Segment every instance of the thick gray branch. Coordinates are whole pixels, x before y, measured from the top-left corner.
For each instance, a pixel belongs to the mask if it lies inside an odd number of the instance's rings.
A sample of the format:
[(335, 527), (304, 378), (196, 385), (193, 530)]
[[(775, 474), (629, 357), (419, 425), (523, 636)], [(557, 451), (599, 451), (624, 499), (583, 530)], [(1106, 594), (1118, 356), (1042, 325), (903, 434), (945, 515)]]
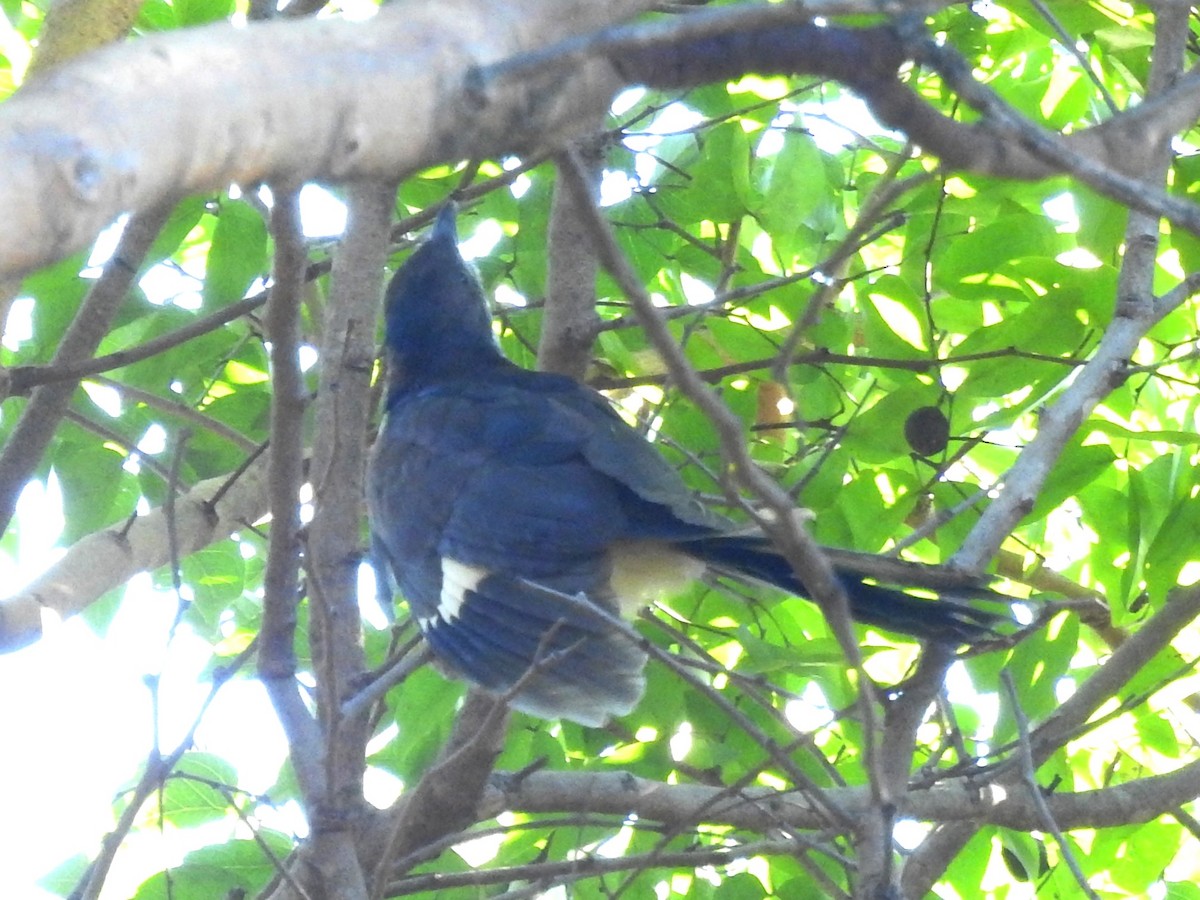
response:
[[(685, 829), (700, 823), (718, 823), (755, 831), (768, 831), (776, 828), (829, 829), (825, 807), (802, 795), (752, 787), (732, 797), (726, 788), (696, 784), (668, 784), (622, 772), (560, 772), (542, 771), (523, 776), (497, 776), (484, 796), (479, 818), (488, 818), (506, 810), (528, 813), (573, 812), (626, 816), (632, 812), (642, 818)], [(1200, 761), (1194, 761), (1167, 775), (1156, 775), (1100, 790), (1056, 793), (1045, 799), (1057, 823), (1064, 829), (1105, 827), (1149, 821), (1177, 806), (1182, 797), (1195, 796), (1200, 789)], [(984, 784), (977, 789), (968, 781), (960, 780), (923, 791), (911, 791), (902, 795), (896, 815), (921, 821), (993, 824), (1027, 832), (1041, 827), (1040, 813), (1027, 795), (1017, 792), (993, 792)], [(829, 797), (853, 817), (872, 814), (875, 806), (867, 787), (853, 787), (828, 790)]]
[(1019, 121), (997, 100), (965, 78), (959, 86), (988, 116), (975, 126), (945, 118), (895, 75), (911, 49), (889, 28), (818, 28), (808, 21), (815, 9), (805, 4), (757, 4), (720, 8), (626, 28), (602, 30), (657, 5), (651, 0), (505, 0), (444, 0), (438, 3), (393, 3), (367, 24), (330, 20), (264, 22), (238, 29), (217, 25), (150, 37), (89, 55), (28, 86), (0, 107), (0, 151), (7, 165), (0, 177), (0, 274), (23, 274), (82, 247), (120, 212), (239, 182), (377, 179), (398, 180), (433, 162), (557, 147), (594, 124), (617, 89), (631, 83), (687, 87), (746, 72), (807, 73), (840, 80), (862, 94), (882, 120), (902, 129), (950, 167), (1025, 179), (1066, 171), (1137, 207), (1151, 210), (1200, 234), (1200, 207), (1131, 182), (1129, 173), (1143, 167), (1146, 146), (1190, 123), (1200, 111), (1200, 94), (1184, 81), (1152, 103), (1064, 139)]
[(478, 147), (519, 149), (522, 144), (553, 142), (553, 131), (586, 110), (604, 110), (616, 82), (603, 62), (582, 68), (568, 90), (551, 94), (509, 86), (502, 97), (467, 91), (468, 70), (625, 19), (653, 5), (652, 0), (615, 0), (602, 4), (580, 0), (442, 0), (438, 3), (395, 3), (367, 23), (325, 20), (257, 22), (245, 28), (217, 25), (158, 35), (98, 51), (24, 88), (0, 107), (0, 154), (6, 162), (0, 181), (0, 272), (26, 273), (84, 246), (121, 211), (146, 208), (165, 199), (223, 187), (232, 182), (397, 179), (433, 162), (469, 156)]

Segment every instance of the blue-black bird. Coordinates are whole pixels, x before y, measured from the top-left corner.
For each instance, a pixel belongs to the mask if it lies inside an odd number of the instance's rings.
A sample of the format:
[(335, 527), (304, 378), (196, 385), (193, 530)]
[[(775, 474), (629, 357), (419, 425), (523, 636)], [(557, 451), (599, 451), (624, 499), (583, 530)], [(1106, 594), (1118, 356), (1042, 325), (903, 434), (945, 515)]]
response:
[[(513, 706), (544, 718), (563, 718), (593, 726), (633, 710), (643, 691), (646, 654), (594, 610), (631, 611), (709, 571), (772, 584), (801, 597), (807, 596), (791, 567), (763, 538), (734, 532), (733, 524), (701, 507), (672, 466), (594, 390), (560, 375), (524, 370), (504, 357), (494, 337), (489, 309), (479, 282), (458, 251), (454, 208), (448, 204), (425, 241), (392, 278), (386, 297), (386, 343), (389, 365), (386, 418), (372, 455), (368, 484), (373, 554), (391, 572), (436, 657), (452, 672), (496, 692), (513, 692)], [(918, 637), (962, 645), (989, 635), (997, 617), (960, 603), (922, 599), (840, 572), (855, 620)]]

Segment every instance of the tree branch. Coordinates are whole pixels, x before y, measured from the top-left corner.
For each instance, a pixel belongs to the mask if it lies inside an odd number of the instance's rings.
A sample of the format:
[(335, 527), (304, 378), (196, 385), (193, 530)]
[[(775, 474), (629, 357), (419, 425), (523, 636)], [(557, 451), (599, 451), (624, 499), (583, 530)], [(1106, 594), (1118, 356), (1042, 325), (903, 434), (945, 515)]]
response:
[[(496, 773), (483, 795), (478, 819), (492, 818), (503, 811), (536, 814), (572, 812), (624, 816), (635, 814), (642, 820), (685, 829), (701, 824), (723, 825), (760, 833), (782, 828), (842, 832), (847, 826), (832, 826), (823, 803), (796, 793), (751, 787), (731, 796), (725, 787), (686, 783), (670, 784), (621, 771), (578, 772), (544, 770), (526, 774)], [(1149, 821), (1177, 807), (1181, 799), (1200, 793), (1200, 760), (1192, 760), (1171, 773), (1154, 775), (1106, 788), (1076, 792), (1058, 791), (1045, 797), (1048, 810), (1063, 830), (1110, 827)], [(954, 826), (990, 824), (1026, 832), (1043, 828), (1042, 811), (1023, 790), (994, 791), (972, 778), (962, 778), (906, 793), (897, 806), (896, 815), (922, 822), (938, 822)], [(827, 789), (825, 801), (835, 803), (853, 819), (874, 811), (870, 788), (859, 786)]]
[[(572, 191), (556, 182), (551, 203), (547, 247), (546, 305), (538, 348), (538, 369), (568, 374), (580, 381), (585, 376), (600, 323), (596, 310), (596, 279), (598, 263)], [(594, 134), (575, 143), (579, 157), (584, 163), (592, 195), (598, 199), (606, 135)]]
[[(117, 312), (124, 301), (142, 260), (169, 214), (169, 207), (161, 206), (130, 218), (112, 257), (105, 265), (101, 277), (89, 290), (55, 352), (51, 366), (71, 364), (91, 356), (106, 335)], [(21, 491), (41, 459), (76, 388), (74, 383), (45, 385), (35, 391), (0, 453), (0, 535), (7, 531)]]
[(365, 669), (357, 594), (357, 575), (362, 556), (360, 528), (362, 522), (368, 422), (372, 412), (371, 380), (376, 348), (375, 338), (395, 189), (379, 184), (355, 185), (349, 201), (347, 232), (334, 259), (331, 283), (333, 297), (322, 332), (320, 383), (317, 396), (311, 476), (315, 509), (309, 532), (307, 565), (312, 583), (325, 665), (318, 690), (328, 743), (326, 767), (331, 791), (324, 813), (345, 821), (354, 815), (363, 804), (362, 787), (369, 719), (365, 708), (349, 719), (342, 714), (344, 701), (357, 690)]
[(0, 185), (0, 275), (26, 273), (83, 246), (122, 210), (148, 208), (180, 195), (284, 177), (296, 180), (397, 179), (435, 162), (556, 147), (594, 124), (618, 89), (634, 82), (657, 88), (698, 85), (744, 73), (806, 73), (839, 80), (862, 95), (885, 123), (902, 129), (948, 167), (1030, 180), (1066, 171), (1121, 199), (1200, 234), (1200, 207), (1130, 179), (1144, 169), (1145, 135), (1164, 136), (1195, 119), (1200, 110), (1199, 71), (1149, 103), (1062, 139), (1014, 118), (992, 95), (963, 78), (958, 88), (987, 110), (986, 121), (968, 125), (946, 118), (896, 77), (909, 54), (932, 60), (954, 77), (955, 58), (933, 53), (924, 38), (907, 42), (891, 27), (850, 29), (813, 26), (809, 4), (738, 5), (598, 32), (655, 6), (652, 0), (505, 0), (447, 0), (437, 5), (386, 7), (367, 24), (324, 19), (194, 28), (97, 51), (62, 67), (20, 91), (0, 108), (0, 152), (8, 163)]
[(272, 289), (265, 319), (271, 344), (272, 380), (271, 433), (272, 449), (269, 472), (270, 533), (264, 579), (263, 615), (259, 638), (258, 671), (284, 729), (305, 809), (311, 815), (327, 795), (327, 775), (320, 766), (324, 737), (300, 695), (296, 677), (295, 639), (298, 619), (300, 548), (299, 494), (303, 478), (303, 440), (306, 393), (298, 359), (301, 279), (304, 249), (301, 237), (297, 191), (277, 190), (271, 217), (271, 228), (276, 245)]
[(0, 183), (0, 273), (27, 273), (84, 246), (123, 210), (147, 208), (182, 195), (223, 188), (232, 182), (396, 179), (435, 162), (470, 157), (480, 150), (523, 149), (555, 143), (582, 111), (591, 121), (604, 110), (616, 84), (606, 64), (599, 63), (578, 74), (572, 89), (545, 95), (522, 88), (483, 96), (468, 87), (465, 73), (528, 49), (611, 24), (653, 7), (653, 0), (613, 0), (602, 5), (583, 0), (445, 0), (436, 4), (387, 6), (367, 24), (335, 20), (275, 20), (242, 27), (221, 24), (144, 37), (136, 42), (98, 50), (51, 72), (22, 89), (0, 106), (0, 152), (7, 162)]
[[(76, 614), (138, 573), (164, 566), (171, 560), (163, 507), (122, 524), (92, 534), (77, 541), (53, 567), (19, 592), (0, 602), (0, 653), (19, 649), (41, 637), (43, 610), (65, 618)], [(266, 456), (256, 456), (238, 473), (207, 479), (173, 502), (179, 555), (186, 555), (261, 519), (267, 509)]]

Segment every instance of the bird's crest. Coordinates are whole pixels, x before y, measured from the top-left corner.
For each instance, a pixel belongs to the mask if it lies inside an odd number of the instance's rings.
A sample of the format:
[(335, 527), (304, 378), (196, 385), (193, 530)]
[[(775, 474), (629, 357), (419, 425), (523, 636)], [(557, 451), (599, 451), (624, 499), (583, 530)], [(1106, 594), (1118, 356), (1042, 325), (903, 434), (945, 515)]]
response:
[(427, 239), (410, 256), (389, 285), (386, 303), (386, 344), (391, 356), (393, 394), (505, 363), (493, 335), (490, 312), (477, 276), (457, 249), (456, 206), (450, 202), (441, 210)]

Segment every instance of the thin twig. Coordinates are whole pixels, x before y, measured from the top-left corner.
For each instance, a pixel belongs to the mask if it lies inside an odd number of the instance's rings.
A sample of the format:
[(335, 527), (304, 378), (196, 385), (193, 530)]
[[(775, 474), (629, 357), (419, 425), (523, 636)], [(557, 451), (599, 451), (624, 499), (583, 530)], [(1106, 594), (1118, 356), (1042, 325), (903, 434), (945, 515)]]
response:
[[(65, 366), (91, 357), (107, 333), (148, 250), (170, 212), (170, 205), (162, 205), (132, 216), (127, 223), (112, 257), (105, 265), (101, 276), (91, 287), (59, 343), (51, 363), (52, 367)], [(17, 498), (50, 442), (75, 390), (73, 383), (43, 386), (34, 393), (0, 451), (0, 535), (7, 530), (16, 507)]]
[(289, 751), (306, 808), (311, 810), (326, 795), (327, 781), (321, 762), (323, 755), (323, 735), (300, 695), (296, 679), (295, 635), (298, 622), (300, 527), (298, 504), (303, 472), (303, 433), (306, 393), (298, 357), (300, 329), (300, 284), (297, 276), (304, 253), (296, 191), (278, 190), (275, 195), (271, 224), (276, 246), (274, 281), (266, 316), (272, 354), (271, 455), (269, 461), (269, 496), (272, 521), (264, 579), (263, 613), (258, 670), (288, 739)]
[(196, 731), (220, 689), (250, 660), (258, 648), (253, 642), (227, 665), (214, 670), (211, 686), (188, 731), (173, 750), (164, 757), (155, 746), (147, 760), (146, 769), (131, 795), (114, 829), (102, 839), (100, 853), (90, 865), (78, 885), (71, 893), (70, 900), (97, 900), (100, 894), (119, 848), (136, 823), (143, 804), (164, 782), (183, 756), (194, 744)]
[(1016, 758), (1019, 763), (1020, 777), (1037, 812), (1044, 830), (1051, 834), (1058, 846), (1062, 856), (1084, 895), (1092, 900), (1098, 900), (1098, 895), (1091, 888), (1070, 845), (1050, 810), (1036, 775), (1036, 769), (1029, 741), (1029, 728), (1010, 670), (1006, 668), (1001, 673), (1001, 678), (1015, 722), (1018, 737)]
[[(882, 790), (878, 776), (876, 739), (878, 735), (870, 677), (866, 675), (850, 619), (848, 600), (829, 563), (804, 530), (791, 499), (748, 455), (742, 425), (692, 368), (657, 311), (651, 299), (617, 245), (609, 227), (595, 204), (580, 202), (580, 208), (590, 225), (601, 263), (625, 293), (642, 320), (647, 336), (664, 360), (672, 379), (715, 427), (732, 478), (764, 502), (773, 516), (756, 516), (761, 527), (778, 543), (785, 556), (798, 569), (803, 581), (828, 618), (832, 630), (848, 662), (858, 676), (867, 767), (873, 786)], [(569, 154), (559, 172), (583, 199), (587, 198), (586, 180), (578, 163)], [(738, 496), (730, 483), (731, 499)]]

